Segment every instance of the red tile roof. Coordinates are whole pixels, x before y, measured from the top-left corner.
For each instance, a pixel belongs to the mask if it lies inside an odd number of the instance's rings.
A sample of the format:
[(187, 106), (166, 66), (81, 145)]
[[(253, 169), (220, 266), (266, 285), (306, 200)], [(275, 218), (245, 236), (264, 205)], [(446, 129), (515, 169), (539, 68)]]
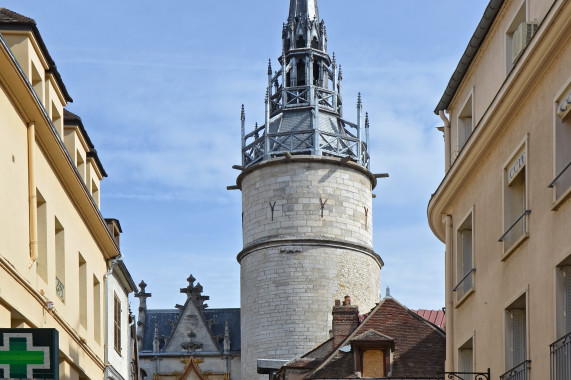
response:
[(444, 330), (445, 330), (445, 324), (446, 320), (444, 311), (442, 310), (432, 310), (421, 309), (417, 310), (411, 310), (430, 322), (438, 326)]

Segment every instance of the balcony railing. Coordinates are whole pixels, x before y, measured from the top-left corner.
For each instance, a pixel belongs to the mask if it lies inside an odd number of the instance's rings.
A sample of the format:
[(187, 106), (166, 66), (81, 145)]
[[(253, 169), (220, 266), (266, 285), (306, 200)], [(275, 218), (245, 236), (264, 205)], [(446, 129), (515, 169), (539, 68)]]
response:
[(506, 249), (510, 247), (527, 231), (526, 224), (526, 216), (530, 214), (532, 210), (525, 210), (507, 229), (502, 236), (497, 240), (500, 242), (504, 242)]
[(564, 380), (571, 379), (571, 332), (550, 345), (551, 369), (551, 380)]
[(526, 360), (500, 376), (500, 380), (525, 380), (529, 379), (529, 374), (531, 367), (531, 360)]
[(556, 191), (557, 189), (556, 196), (558, 197), (562, 195), (571, 185), (571, 172), (567, 172), (571, 165), (571, 160), (560, 172), (547, 187), (552, 188), (557, 185)]
[(56, 278), (56, 293), (59, 298), (63, 301), (65, 301), (65, 287), (62, 281), (57, 277)]
[(487, 371), (488, 372), (445, 372), (446, 379), (459, 380), (491, 380), (490, 371), (489, 367)]
[(472, 289), (474, 281), (473, 280), (473, 275), (477, 269), (473, 268), (468, 272), (467, 272), (457, 285), (453, 288), (453, 292), (456, 292), (456, 300), (458, 301), (471, 289)]

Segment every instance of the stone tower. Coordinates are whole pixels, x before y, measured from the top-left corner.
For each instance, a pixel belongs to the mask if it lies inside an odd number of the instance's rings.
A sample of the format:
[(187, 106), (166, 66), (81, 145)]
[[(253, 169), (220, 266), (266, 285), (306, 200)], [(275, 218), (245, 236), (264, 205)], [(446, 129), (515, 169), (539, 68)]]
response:
[(380, 175), (373, 175), (369, 169), (368, 138), (368, 118), (362, 118), (361, 96), (357, 103), (357, 124), (344, 120), (341, 92), (342, 76), (340, 66), (328, 54), (325, 24), (319, 17), (317, 0), (290, 0), (289, 16), (282, 29), (283, 51), (279, 61), (279, 70), (274, 72), (269, 63), (264, 124), (246, 133), (244, 109), (242, 107), (242, 164), (235, 188), (242, 191), (243, 215), (243, 249), (237, 257), (241, 270), (242, 379), (257, 379), (256, 367), (257, 359), (291, 359), (306, 352), (328, 338), (331, 327), (331, 309), (335, 300), (349, 294), (360, 310), (369, 311), (380, 299), (380, 270), (383, 264), (381, 259), (372, 249), (372, 192)]

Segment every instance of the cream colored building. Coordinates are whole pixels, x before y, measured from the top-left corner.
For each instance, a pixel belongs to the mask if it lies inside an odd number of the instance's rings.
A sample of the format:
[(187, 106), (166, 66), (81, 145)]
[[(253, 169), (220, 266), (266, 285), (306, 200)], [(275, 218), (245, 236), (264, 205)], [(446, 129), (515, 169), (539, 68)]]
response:
[(571, 356), (566, 354), (571, 348), (571, 268), (571, 168), (571, 35), (571, 2), (558, 0), (491, 0), (436, 110), (444, 121), (446, 174), (428, 204), (429, 224), (435, 235), (446, 244), (446, 265), (447, 371), (484, 372), (489, 368), (493, 379), (571, 379)]
[[(0, 184), (0, 281), (0, 328), (56, 328), (59, 333), (60, 379), (102, 379), (106, 357), (105, 281), (108, 270), (108, 261), (119, 256), (119, 247), (100, 211), (100, 183), (105, 173), (80, 119), (63, 109), (71, 99), (41, 37), (34, 21), (4, 8), (0, 8)], [(127, 311), (126, 298), (122, 296)]]

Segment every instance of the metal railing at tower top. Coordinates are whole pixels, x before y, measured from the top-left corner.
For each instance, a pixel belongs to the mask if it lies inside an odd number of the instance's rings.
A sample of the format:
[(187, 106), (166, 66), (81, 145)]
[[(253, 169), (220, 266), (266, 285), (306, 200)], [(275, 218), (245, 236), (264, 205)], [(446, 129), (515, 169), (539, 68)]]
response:
[(551, 380), (564, 380), (571, 379), (571, 333), (570, 333), (560, 338), (550, 345), (550, 366)]

